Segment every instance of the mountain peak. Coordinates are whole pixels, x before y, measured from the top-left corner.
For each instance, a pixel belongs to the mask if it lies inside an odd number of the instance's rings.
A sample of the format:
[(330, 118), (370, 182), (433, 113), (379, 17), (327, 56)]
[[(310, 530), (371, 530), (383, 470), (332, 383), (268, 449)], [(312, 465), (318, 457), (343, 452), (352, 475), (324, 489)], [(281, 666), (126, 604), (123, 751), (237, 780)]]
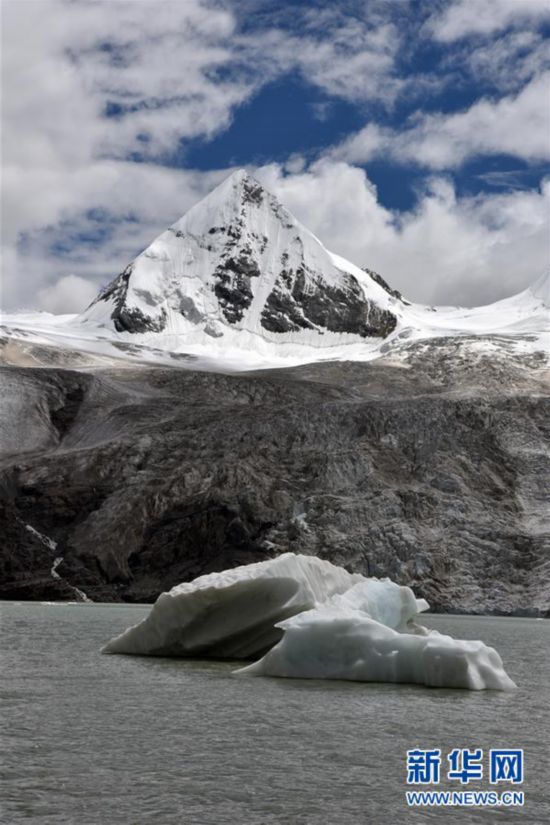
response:
[(211, 199), (222, 200), (225, 198), (231, 198), (237, 195), (246, 199), (248, 197), (247, 192), (250, 190), (258, 190), (258, 192), (265, 193), (266, 191), (255, 177), (254, 178), (245, 168), (239, 168), (234, 171), (228, 176), (203, 199), (198, 205)]
[(257, 185), (260, 185), (256, 178), (249, 173), (245, 168), (238, 168), (231, 173), (224, 181), (231, 181), (236, 183), (241, 184), (245, 182), (251, 182)]
[(222, 201), (227, 199), (242, 198), (246, 201), (250, 197), (250, 193), (257, 192), (257, 198), (261, 195), (268, 195), (273, 198), (256, 178), (243, 168), (239, 168), (234, 171), (204, 197), (196, 206), (199, 206), (211, 200)]
[(238, 332), (284, 342), (290, 336), (307, 336), (310, 344), (324, 346), (334, 343), (334, 336), (385, 337), (395, 328), (396, 318), (389, 308), (397, 302), (364, 272), (332, 254), (270, 193), (244, 169), (238, 169), (163, 233), (121, 273), (84, 313), (83, 320), (114, 327), (116, 331), (136, 335), (153, 333), (176, 334), (196, 343), (204, 336), (233, 337)]
[(272, 213), (278, 221), (295, 224), (295, 220), (276, 198), (270, 193), (251, 175), (244, 169), (237, 169), (193, 207), (169, 229), (179, 232), (189, 231), (195, 234), (209, 233), (213, 227), (230, 224), (244, 224), (251, 220), (251, 212), (260, 209)]

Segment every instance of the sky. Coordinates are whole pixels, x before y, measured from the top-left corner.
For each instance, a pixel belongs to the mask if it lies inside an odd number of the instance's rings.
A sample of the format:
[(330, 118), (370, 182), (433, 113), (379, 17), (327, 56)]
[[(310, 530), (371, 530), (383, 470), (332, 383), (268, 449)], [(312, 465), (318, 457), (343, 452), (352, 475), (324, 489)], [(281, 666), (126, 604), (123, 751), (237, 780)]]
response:
[(2, 0), (2, 266), (0, 303), (5, 310), (36, 309), (57, 313), (78, 312), (162, 231), (236, 168), (245, 166), (331, 250), (376, 271), (411, 300), (432, 304), (480, 305), (520, 292), (549, 268), (550, 124), (550, 1), (544, 0), (344, 0), (340, 2), (241, 0)]

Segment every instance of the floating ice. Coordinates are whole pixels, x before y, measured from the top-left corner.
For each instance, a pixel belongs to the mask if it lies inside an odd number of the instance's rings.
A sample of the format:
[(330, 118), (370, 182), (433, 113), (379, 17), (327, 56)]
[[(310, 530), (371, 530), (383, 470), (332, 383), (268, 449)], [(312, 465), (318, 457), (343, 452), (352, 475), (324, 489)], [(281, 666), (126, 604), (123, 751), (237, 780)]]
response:
[(501, 659), (497, 652), (480, 641), (457, 640), (434, 631), (419, 634), (399, 632), (377, 621), (360, 611), (328, 604), (278, 623), (284, 634), (281, 641), (256, 663), (236, 672), (240, 674), (302, 678), (333, 679), (418, 684), (435, 687), (509, 690), (516, 687), (504, 670)]
[(265, 654), (259, 661), (236, 672), (240, 674), (306, 678), (318, 678), (416, 683), (432, 686), (476, 689), (513, 689), (515, 685), (505, 672), (498, 653), (481, 642), (456, 640), (427, 629), (416, 622), (419, 613), (429, 607), (423, 599), (416, 599), (411, 589), (386, 580), (367, 579), (317, 558), (287, 553), (275, 559), (202, 576), (189, 583), (184, 583), (161, 595), (145, 619), (108, 643), (102, 652), (168, 656), (200, 656), (214, 658), (243, 659)]
[(282, 631), (275, 626), (279, 621), (317, 606), (335, 594), (347, 592), (355, 583), (366, 580), (359, 574), (352, 574), (341, 568), (315, 557), (286, 553), (274, 559), (202, 576), (189, 583), (180, 584), (160, 596), (146, 619), (112, 640), (103, 648), (103, 652), (167, 656), (200, 656), (243, 659), (264, 653), (282, 637)]
[(381, 580), (361, 578), (362, 580), (343, 593), (332, 596), (324, 606), (332, 605), (343, 610), (361, 611), (377, 622), (394, 629), (406, 632), (427, 632), (426, 628), (416, 624), (415, 620), (419, 613), (429, 609), (428, 603), (423, 599), (416, 599), (412, 590), (408, 587), (400, 586), (388, 579)]

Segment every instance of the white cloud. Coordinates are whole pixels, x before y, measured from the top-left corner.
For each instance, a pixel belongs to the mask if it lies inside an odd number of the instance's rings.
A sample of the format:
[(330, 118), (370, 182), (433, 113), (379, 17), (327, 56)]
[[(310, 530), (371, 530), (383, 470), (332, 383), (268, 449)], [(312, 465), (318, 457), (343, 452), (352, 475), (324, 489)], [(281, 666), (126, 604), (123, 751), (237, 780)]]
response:
[(401, 134), (395, 139), (394, 152), (398, 157), (418, 162), (434, 169), (454, 168), (470, 157), (485, 154), (507, 153), (529, 161), (550, 158), (550, 110), (548, 104), (548, 93), (550, 86), (550, 72), (534, 79), (515, 96), (508, 96), (495, 101), (481, 99), (464, 112), (447, 115), (438, 114), (421, 116), (418, 122), (412, 129)]
[(475, 34), (486, 35), (499, 31), (511, 25), (538, 22), (550, 19), (550, 6), (547, 0), (456, 0), (441, 13), (434, 16), (430, 25), (434, 38), (443, 42), (451, 42), (469, 35)]
[[(261, 85), (286, 72), (297, 71), (313, 83), (334, 94), (365, 99), (395, 94), (380, 81), (391, 74), (398, 37), (384, 18), (369, 20), (328, 11), (301, 14), (300, 35), (271, 26), (269, 17), (262, 29), (246, 35), (240, 34), (236, 17), (239, 7), (225, 7), (202, 0), (173, 1), (47, 0), (9, 0), (2, 4), (3, 28), (3, 204), (2, 217), (3, 265), (2, 300), (11, 307), (35, 301), (52, 302), (51, 284), (74, 273), (97, 281), (113, 275), (149, 240), (210, 188), (220, 175), (161, 168), (156, 162), (162, 154), (175, 150), (181, 140), (211, 136), (228, 126), (236, 107), (255, 93)], [(113, 225), (112, 235), (94, 247), (79, 240), (89, 230), (89, 210), (106, 210)], [(71, 231), (75, 248), (59, 254), (51, 248)], [(139, 152), (146, 162), (134, 163), (127, 161), (130, 152)], [(119, 115), (105, 118), (106, 106)]]
[(390, 19), (392, 11), (390, 4), (374, 5), (374, 12), (369, 12), (370, 4), (362, 4), (355, 15), (343, 10), (337, 4), (320, 9), (293, 7), (293, 32), (285, 28), (270, 27), (238, 41), (243, 55), (252, 66), (268, 80), (294, 71), (306, 80), (331, 95), (357, 103), (376, 99), (390, 106), (405, 86), (405, 80), (396, 75), (395, 64), (402, 41), (402, 33)]
[[(3, 242), (2, 303), (11, 308), (28, 305), (68, 312), (87, 302), (93, 289), (111, 278), (157, 234), (214, 186), (229, 169), (205, 173), (157, 166), (158, 156), (176, 149), (180, 140), (211, 136), (228, 126), (236, 108), (264, 83), (293, 71), (325, 92), (355, 102), (378, 101), (388, 106), (414, 82), (396, 74), (396, 62), (406, 42), (407, 26), (399, 29), (393, 3), (374, 3), (348, 14), (339, 9), (299, 10), (292, 31), (267, 15), (262, 25), (243, 34), (238, 25), (239, 4), (224, 6), (206, 0), (115, 2), (105, 0), (7, 0), (3, 4)], [(339, 148), (341, 162), (335, 156), (308, 167), (301, 155), (291, 157), (284, 176), (279, 165), (264, 167), (260, 174), (322, 240), (354, 261), (377, 268), (414, 299), (474, 302), (513, 291), (529, 282), (542, 258), (541, 195), (537, 192), (459, 201), (446, 183), (438, 178), (410, 214), (393, 214), (380, 205), (373, 184), (352, 163), (385, 153), (407, 162), (420, 162), (432, 169), (450, 168), (475, 153), (508, 151), (529, 159), (544, 155), (544, 80), (538, 77), (515, 96), (478, 102), (463, 114), (419, 116), (402, 135), (371, 124)], [(485, 72), (505, 63), (505, 51), (495, 49)], [(542, 47), (534, 39), (514, 42), (516, 50)], [(538, 50), (523, 78), (540, 72)], [(105, 118), (106, 104), (121, 108), (118, 117)], [(145, 162), (129, 161), (127, 153), (139, 151)]]
[(299, 38), (289, 45), (294, 51), (294, 58), (299, 69), (307, 80), (323, 89), (330, 94), (356, 102), (364, 100), (378, 99), (390, 102), (395, 98), (405, 83), (393, 73), (395, 57), (402, 39), (393, 25), (387, 24), (374, 28), (354, 20), (331, 30), (331, 37), (323, 40)]
[(376, 188), (368, 179), (363, 170), (344, 163), (325, 160), (314, 164), (306, 170), (285, 175), (280, 164), (270, 164), (257, 170), (257, 176), (297, 217), (333, 251), (339, 252), (360, 265), (370, 265), (365, 251), (374, 243), (391, 243), (394, 237), (393, 214), (378, 203)]
[(60, 278), (56, 283), (44, 288), (39, 291), (37, 298), (38, 305), (43, 309), (54, 314), (73, 313), (82, 311), (97, 295), (97, 290), (94, 284), (87, 279), (74, 275), (68, 275)]
[[(6, 307), (16, 308), (33, 304), (45, 309), (44, 297), (60, 278), (76, 273), (90, 280), (96, 291), (102, 283), (110, 280), (158, 234), (225, 177), (226, 170), (205, 173), (170, 169), (150, 164), (103, 160), (75, 170), (56, 170), (50, 173), (46, 170), (37, 178), (36, 169), (19, 170), (18, 181), (22, 211), (21, 217), (15, 216), (13, 225), (27, 227), (23, 249), (14, 242), (4, 244), (1, 303)], [(109, 230), (107, 237), (95, 243), (86, 243), (81, 239), (98, 228), (98, 224), (90, 210), (106, 210), (105, 221), (99, 221), (99, 227)], [(55, 245), (66, 240), (69, 234), (75, 242), (63, 255), (55, 251)], [(37, 190), (45, 192), (37, 205), (32, 207)]]
[[(433, 177), (414, 210), (395, 214), (379, 203), (376, 189), (363, 170), (342, 161), (324, 159), (307, 168), (298, 157), (288, 167), (273, 163), (256, 170), (256, 175), (330, 249), (363, 266), (375, 269), (409, 298), (427, 303), (472, 305), (489, 302), (524, 289), (541, 273), (548, 259), (548, 219), (550, 182), (540, 191), (457, 199), (452, 184), (444, 177)], [(113, 233), (100, 245), (76, 245), (71, 253), (61, 258), (48, 250), (51, 242), (64, 237), (68, 227), (55, 227), (49, 232), (38, 232), (24, 258), (25, 278), (5, 278), (6, 305), (17, 306), (34, 305), (50, 311), (65, 312), (83, 309), (93, 294), (168, 225), (232, 170), (221, 170), (207, 174), (179, 172), (136, 164), (121, 174), (117, 164), (112, 164), (113, 215), (122, 216), (134, 211), (135, 221), (107, 221)], [(90, 232), (90, 218), (74, 219), (73, 232)], [(39, 285), (29, 302), (29, 284)]]
[[(236, 104), (245, 100), (257, 85), (253, 79), (235, 75), (221, 83), (215, 72), (223, 71), (232, 61), (232, 52), (223, 45), (233, 32), (236, 24), (230, 12), (205, 8), (199, 0), (151, 2), (108, 2), (100, 0), (77, 4), (68, 0), (28, 0), (3, 4), (4, 120), (9, 123), (4, 151), (10, 160), (27, 160), (36, 156), (48, 162), (76, 163), (109, 151), (125, 153), (137, 149), (151, 152), (172, 148), (180, 138), (209, 135), (226, 125)], [(123, 114), (117, 118), (103, 117), (107, 103), (123, 107)]]
[[(231, 51), (223, 45), (236, 26), (231, 13), (217, 9), (207, 9), (197, 0), (178, 2), (107, 2), (100, 0), (78, 4), (64, 0), (29, 0), (3, 3), (3, 119), (7, 125), (3, 156), (6, 164), (33, 163), (51, 166), (77, 166), (105, 152), (106, 147), (122, 150), (166, 148), (182, 137), (210, 134), (227, 124), (233, 107), (247, 97), (255, 87), (255, 82), (236, 75), (221, 82), (215, 73), (225, 69), (232, 59)], [(102, 116), (108, 102), (137, 109), (117, 119)], [(150, 145), (137, 140), (137, 136), (147, 132)]]
[(547, 40), (540, 32), (527, 30), (513, 30), (490, 41), (485, 41), (481, 44), (468, 40), (467, 45), (452, 50), (447, 62), (452, 66), (459, 66), (461, 71), (468, 73), (472, 82), (489, 84), (495, 89), (503, 93), (517, 91), (527, 84), (531, 79), (541, 76), (545, 70), (550, 69), (550, 53)]
[(396, 135), (394, 131), (388, 128), (383, 128), (376, 124), (371, 122), (354, 134), (345, 139), (341, 144), (329, 150), (328, 154), (337, 159), (344, 159), (352, 163), (365, 163), (374, 158), (381, 155), (391, 155)]
[(399, 160), (416, 164), (436, 170), (457, 168), (469, 158), (486, 154), (510, 154), (528, 161), (544, 160), (550, 157), (550, 108), (548, 104), (548, 94), (550, 87), (550, 72), (535, 78), (518, 93), (497, 100), (481, 99), (465, 111), (451, 114), (417, 114), (414, 125), (400, 132), (380, 128), (371, 123), (330, 152), (333, 156), (360, 163), (382, 154), (390, 155)]
[[(123, 158), (138, 147), (149, 153), (169, 150), (182, 138), (211, 134), (227, 125), (234, 107), (252, 93), (258, 81), (236, 73), (221, 81), (215, 73), (226, 69), (233, 55), (224, 44), (236, 27), (230, 11), (205, 7), (199, 0), (173, 3), (42, 0), (3, 3), (3, 84), (2, 115), (3, 125), (2, 226), (3, 258), (2, 301), (9, 307), (34, 303), (62, 305), (66, 289), (52, 293), (52, 283), (73, 273), (101, 278), (109, 267), (111, 277), (149, 238), (184, 210), (210, 187), (215, 176), (171, 170), (149, 163), (130, 163)], [(116, 228), (114, 239), (95, 248), (80, 244), (78, 228), (87, 229), (86, 213), (93, 209), (107, 210)], [(72, 254), (56, 255), (49, 247), (68, 227), (74, 227), (75, 248)], [(121, 118), (103, 116), (108, 102), (137, 108)], [(127, 214), (133, 213), (133, 222), (124, 222)], [(147, 134), (147, 144), (138, 137)]]
[(543, 190), (457, 199), (452, 184), (443, 177), (433, 178), (415, 209), (404, 213), (392, 213), (379, 203), (376, 190), (362, 169), (340, 162), (326, 159), (315, 164), (306, 171), (285, 176), (280, 165), (269, 165), (259, 170), (258, 175), (283, 201), (331, 250), (343, 255), (359, 265), (374, 269), (411, 299), (428, 303), (473, 305), (490, 302), (522, 290), (535, 280), (546, 267), (549, 253), (548, 226), (550, 180), (545, 184)]

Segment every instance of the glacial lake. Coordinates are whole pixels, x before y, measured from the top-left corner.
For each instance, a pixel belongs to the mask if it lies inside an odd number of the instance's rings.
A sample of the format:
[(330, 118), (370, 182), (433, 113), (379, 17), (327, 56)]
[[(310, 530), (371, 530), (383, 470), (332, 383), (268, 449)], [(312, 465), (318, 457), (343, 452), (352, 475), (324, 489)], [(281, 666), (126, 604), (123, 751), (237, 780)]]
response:
[[(0, 819), (2, 823), (105, 825), (375, 825), (441, 821), (451, 823), (550, 823), (548, 756), (550, 737), (550, 622), (527, 619), (427, 616), (424, 624), (460, 638), (479, 638), (496, 647), (519, 690), (512, 693), (458, 691), (391, 685), (233, 677), (234, 664), (100, 655), (100, 645), (148, 613), (146, 606), (80, 604), (76, 605), (0, 602), (1, 744), (2, 777)], [(525, 754), (524, 808), (412, 809), (406, 807), (406, 750), (416, 748), (441, 748), (443, 755), (455, 748), (524, 748)], [(487, 778), (464, 785), (445, 778), (438, 789), (494, 790)]]

